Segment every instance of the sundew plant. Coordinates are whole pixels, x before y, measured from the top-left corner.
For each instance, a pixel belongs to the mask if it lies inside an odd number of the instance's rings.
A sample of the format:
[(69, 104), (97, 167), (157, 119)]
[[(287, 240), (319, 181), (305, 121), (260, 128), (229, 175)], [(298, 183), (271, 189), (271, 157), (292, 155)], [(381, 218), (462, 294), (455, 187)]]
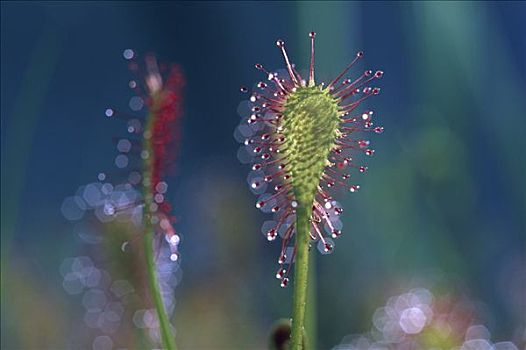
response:
[[(279, 268), (276, 273), (282, 287), (288, 286), (290, 270), (294, 264), (294, 291), (290, 349), (301, 350), (305, 331), (304, 327), (308, 280), (309, 254), (310, 247), (315, 243), (322, 254), (328, 254), (334, 251), (334, 240), (342, 234), (342, 224), (339, 217), (343, 212), (342, 206), (333, 198), (337, 193), (343, 191), (354, 193), (360, 189), (358, 174), (366, 172), (368, 168), (361, 163), (360, 155), (372, 156), (374, 151), (365, 135), (382, 133), (384, 128), (373, 123), (373, 111), (360, 109), (360, 104), (381, 91), (373, 84), (384, 75), (382, 71), (365, 70), (348, 79), (351, 68), (365, 55), (360, 51), (339, 75), (327, 83), (315, 81), (315, 31), (309, 35), (311, 43), (310, 65), (307, 75), (303, 77), (289, 58), (283, 40), (277, 40), (276, 45), (281, 50), (287, 70), (277, 72), (266, 69), (259, 63), (254, 67), (265, 74), (265, 80), (257, 83), (247, 105), (248, 111), (235, 133), (236, 138), (243, 143), (239, 155), (241, 160), (252, 165), (248, 180), (251, 191), (258, 195), (255, 207), (266, 213), (272, 213), (273, 219), (263, 223), (262, 232), (270, 242), (281, 236), (281, 252), (278, 260)], [(248, 92), (248, 88), (242, 87), (241, 92)]]
[[(167, 185), (163, 180), (164, 173), (173, 160), (173, 156), (168, 148), (175, 136), (176, 131), (175, 126), (181, 114), (181, 92), (183, 81), (178, 66), (164, 67), (164, 78), (155, 57), (148, 55), (145, 59), (145, 67), (142, 90), (140, 85), (135, 82), (131, 82), (132, 86), (142, 98), (148, 107), (147, 115), (144, 124), (141, 157), (143, 161), (142, 166), (142, 191), (144, 200), (143, 207), (144, 245), (150, 288), (159, 321), (162, 343), (167, 349), (175, 349), (175, 342), (166, 310), (157, 276), (156, 261), (156, 252), (159, 248), (153, 242), (159, 241), (159, 237), (167, 241), (171, 249), (170, 260), (174, 262), (179, 258), (177, 249), (180, 239), (172, 225), (175, 220), (171, 215), (171, 206), (165, 197)], [(140, 67), (132, 61), (131, 69), (140, 72)], [(133, 52), (125, 52), (126, 58), (133, 59)]]
[[(172, 212), (172, 205), (167, 197), (168, 185), (166, 178), (173, 173), (175, 159), (177, 151), (179, 121), (182, 115), (182, 96), (184, 80), (180, 67), (174, 64), (169, 65), (159, 62), (153, 54), (146, 54), (143, 59), (136, 59), (136, 53), (128, 48), (122, 53), (134, 77), (127, 84), (134, 94), (129, 103), (132, 114), (113, 108), (106, 108), (105, 113), (106, 118), (119, 120), (125, 123), (126, 136), (115, 137), (117, 153), (114, 162), (117, 170), (98, 174), (98, 182), (81, 187), (76, 196), (67, 198), (63, 203), (62, 210), (65, 218), (75, 221), (82, 218), (84, 210), (93, 209), (96, 217), (101, 223), (109, 223), (115, 220), (132, 223), (139, 234), (121, 244), (121, 250), (123, 254), (133, 249), (140, 249), (141, 245), (134, 244), (142, 242), (142, 251), (149, 289), (148, 297), (156, 312), (148, 314), (139, 309), (134, 315), (134, 324), (142, 324), (137, 318), (154, 318), (147, 322), (155, 332), (151, 333), (154, 342), (159, 340), (164, 349), (176, 349), (173, 327), (168, 317), (172, 314), (174, 304), (172, 279), (174, 271), (178, 269), (180, 237), (173, 226), (177, 219)], [(106, 344), (112, 340), (106, 336), (94, 340), (94, 348), (99, 342)], [(86, 237), (90, 243), (99, 243), (102, 239), (101, 235)]]

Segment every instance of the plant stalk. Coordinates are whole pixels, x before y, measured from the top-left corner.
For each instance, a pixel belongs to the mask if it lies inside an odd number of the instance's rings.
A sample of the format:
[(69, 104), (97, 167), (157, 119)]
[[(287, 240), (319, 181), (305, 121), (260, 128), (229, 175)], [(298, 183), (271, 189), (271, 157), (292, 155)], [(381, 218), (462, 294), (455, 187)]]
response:
[(294, 270), (293, 312), (292, 317), (291, 344), (290, 350), (303, 350), (303, 337), (309, 337), (305, 332), (305, 314), (307, 298), (307, 294), (309, 261), (310, 220), (312, 212), (312, 201), (305, 200), (301, 202), (298, 206), (296, 213), (296, 252)]
[(303, 344), (303, 349), (317, 349), (317, 285), (316, 266), (317, 254), (309, 252), (309, 267), (308, 276), (307, 297), (307, 301), (305, 315), (305, 327), (306, 339), (303, 340), (308, 342)]
[[(175, 350), (177, 349), (174, 338), (171, 331), (170, 322), (166, 313), (159, 286), (156, 273), (156, 269), (155, 258), (153, 248), (153, 232), (151, 224), (146, 224), (145, 227), (147, 231), (144, 238), (144, 245), (150, 291), (152, 296), (158, 317), (163, 347), (168, 350)], [(146, 221), (149, 221), (149, 218), (145, 218)]]

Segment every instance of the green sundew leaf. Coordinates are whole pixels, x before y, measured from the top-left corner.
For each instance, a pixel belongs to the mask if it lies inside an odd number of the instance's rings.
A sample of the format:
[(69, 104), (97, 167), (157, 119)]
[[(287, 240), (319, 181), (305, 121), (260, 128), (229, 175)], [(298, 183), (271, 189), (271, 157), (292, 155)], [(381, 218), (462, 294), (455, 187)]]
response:
[(293, 189), (296, 199), (301, 203), (311, 201), (315, 194), (324, 168), (328, 163), (328, 155), (335, 145), (335, 141), (340, 133), (338, 129), (340, 122), (338, 104), (338, 100), (331, 96), (328, 89), (323, 89), (318, 86), (300, 87), (290, 94), (284, 106), (282, 132), (287, 141), (283, 156), (289, 164), (287, 168), (291, 171)]

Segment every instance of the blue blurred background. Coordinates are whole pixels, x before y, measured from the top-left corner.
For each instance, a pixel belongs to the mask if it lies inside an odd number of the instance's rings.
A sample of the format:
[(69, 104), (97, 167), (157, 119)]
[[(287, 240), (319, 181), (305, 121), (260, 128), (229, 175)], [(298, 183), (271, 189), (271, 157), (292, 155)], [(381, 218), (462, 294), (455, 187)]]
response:
[[(181, 64), (186, 77), (184, 112), (175, 176), (170, 181), (170, 196), (181, 234), (181, 280), (175, 292), (177, 301), (173, 320), (181, 349), (265, 349), (269, 330), (276, 319), (290, 317), (291, 288), (281, 289), (274, 278), (278, 247), (267, 243), (258, 228), (267, 218), (253, 207), (255, 199), (246, 186), (247, 167), (238, 162), (233, 131), (239, 121), (240, 85), (251, 85), (262, 77), (253, 65), (258, 62), (274, 70), (284, 65), (274, 40), (283, 38), (296, 65), (307, 68), (310, 30), (317, 31), (317, 74), (322, 81), (338, 74), (359, 50), (365, 50), (364, 68), (385, 70), (381, 95), (370, 102), (386, 131), (373, 140), (377, 152), (371, 160), (359, 194), (341, 198), (345, 208), (344, 233), (331, 256), (316, 256), (317, 348), (326, 349), (339, 345), (345, 335), (369, 332), (375, 313), (390, 297), (418, 287), (474, 307), (475, 323), (486, 325), (494, 341), (511, 340), (521, 349), (525, 343), (526, 285), (525, 170), (526, 6), (524, 2), (368, 2), (130, 2), (1, 2), (1, 133), (2, 345), (6, 349), (105, 348), (91, 342), (96, 335), (84, 323), (81, 297), (65, 292), (60, 267), (68, 257), (97, 255), (101, 265), (120, 259), (119, 253), (103, 255), (80, 239), (60, 212), (63, 199), (73, 194), (81, 184), (95, 181), (98, 173), (112, 168), (115, 154), (112, 138), (122, 132), (123, 125), (103, 118), (108, 105), (125, 107), (131, 95), (127, 83), (131, 76), (121, 52), (130, 47), (139, 53), (154, 52), (163, 60)], [(143, 345), (118, 345), (120, 329), (111, 334), (115, 348), (139, 348)]]

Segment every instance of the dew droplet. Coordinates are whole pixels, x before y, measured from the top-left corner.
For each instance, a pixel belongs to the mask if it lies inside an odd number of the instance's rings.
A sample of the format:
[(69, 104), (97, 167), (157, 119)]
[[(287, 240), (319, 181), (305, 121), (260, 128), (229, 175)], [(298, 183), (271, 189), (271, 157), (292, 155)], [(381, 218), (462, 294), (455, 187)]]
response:
[(166, 193), (166, 192), (168, 188), (168, 184), (166, 182), (162, 181), (160, 181), (160, 182), (156, 184), (155, 189), (157, 192), (162, 194)]
[(280, 286), (283, 288), (285, 288), (287, 285), (289, 281), (289, 278), (285, 277), (287, 278), (283, 278), (281, 281)]
[(367, 147), (370, 143), (369, 141), (365, 140), (359, 140), (358, 143), (359, 147), (362, 148), (362, 149)]
[(129, 102), (129, 106), (131, 110), (135, 111), (139, 111), (143, 108), (144, 104), (144, 100), (141, 97), (137, 96), (134, 96), (130, 98)]
[(169, 244), (173, 246), (177, 246), (178, 245), (180, 241), (180, 237), (176, 234), (172, 234), (167, 240)]
[(114, 110), (110, 108), (107, 108), (105, 111), (105, 115), (108, 117), (112, 117), (114, 114)]
[(244, 86), (241, 86), (240, 88), (240, 92), (244, 93), (248, 92), (248, 88)]
[(126, 153), (130, 151), (132, 146), (131, 142), (127, 139), (122, 139), (118, 141), (117, 146), (118, 151), (122, 153)]
[(129, 245), (129, 241), (126, 241), (122, 243), (121, 246), (121, 251), (123, 252), (127, 251)]
[(280, 39), (279, 38), (276, 42), (276, 45), (280, 48), (282, 48), (284, 45), (284, 41)]
[(133, 50), (131, 49), (125, 49), (123, 52), (123, 56), (126, 60), (130, 60), (134, 58), (135, 54)]
[(353, 193), (358, 191), (360, 187), (359, 185), (352, 185), (349, 189), (350, 192), (354, 192)]
[(276, 239), (277, 235), (277, 230), (275, 229), (270, 229), (267, 233), (267, 239), (268, 241), (272, 241)]
[(154, 201), (159, 204), (164, 202), (164, 195), (159, 193), (156, 193), (154, 197)]
[(334, 229), (332, 232), (331, 236), (333, 237), (331, 238), (338, 238), (342, 234), (341, 230)]
[(324, 240), (326, 241), (324, 241), (320, 240), (317, 245), (317, 248), (320, 253), (326, 255), (326, 254), (330, 254), (333, 252), (334, 248), (334, 243), (331, 238), (326, 237)]
[(127, 167), (128, 163), (129, 163), (127, 155), (121, 154), (115, 158), (115, 164), (117, 167), (122, 169), (123, 168)]
[(116, 211), (115, 207), (114, 205), (110, 203), (106, 203), (103, 208), (103, 211), (105, 215), (110, 216), (115, 215)]

